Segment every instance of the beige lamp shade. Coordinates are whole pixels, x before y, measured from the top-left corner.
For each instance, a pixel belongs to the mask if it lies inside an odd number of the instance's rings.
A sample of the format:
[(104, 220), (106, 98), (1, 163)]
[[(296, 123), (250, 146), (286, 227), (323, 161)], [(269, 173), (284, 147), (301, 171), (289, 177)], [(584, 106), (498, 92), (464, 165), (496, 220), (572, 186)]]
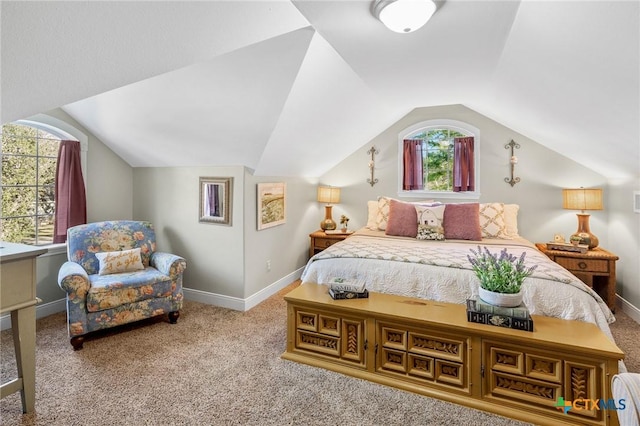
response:
[(577, 214), (578, 220), (578, 230), (571, 236), (579, 239), (579, 244), (588, 245), (590, 251), (598, 246), (599, 242), (598, 238), (590, 231), (589, 220), (590, 215), (583, 212), (586, 210), (603, 210), (602, 193), (602, 189), (590, 189), (581, 188), (577, 189), (563, 189), (563, 209), (582, 210)]
[(603, 210), (602, 195), (602, 189), (597, 188), (595, 189), (590, 189), (581, 188), (577, 189), (563, 189), (563, 209), (580, 210)]
[(340, 202), (340, 188), (333, 187), (319, 186), (317, 194), (317, 201), (328, 204), (336, 204)]

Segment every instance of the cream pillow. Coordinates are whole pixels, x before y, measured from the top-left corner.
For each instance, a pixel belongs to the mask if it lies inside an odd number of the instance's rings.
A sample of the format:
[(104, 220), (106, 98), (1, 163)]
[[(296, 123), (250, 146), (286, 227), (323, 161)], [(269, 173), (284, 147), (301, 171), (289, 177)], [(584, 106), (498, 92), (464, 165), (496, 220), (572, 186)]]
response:
[(506, 227), (504, 217), (504, 203), (482, 203), (480, 206), (479, 216), (480, 220), (480, 226), (483, 238), (499, 238), (503, 239), (506, 238)]
[(378, 198), (378, 207), (376, 219), (376, 225), (377, 229), (385, 231), (387, 226), (388, 221), (389, 213), (390, 202), (391, 198), (382, 196)]
[(378, 201), (373, 200), (367, 202), (368, 211), (368, 215), (366, 227), (371, 230), (378, 230), (377, 221), (376, 223), (378, 211)]
[(511, 239), (519, 237), (518, 230), (518, 218), (519, 204), (504, 204), (504, 211), (505, 231), (506, 237), (504, 238)]
[(99, 275), (104, 275), (125, 272), (130, 272), (144, 269), (141, 258), (140, 248), (135, 249), (110, 252), (104, 252), (96, 253), (95, 255), (99, 262)]

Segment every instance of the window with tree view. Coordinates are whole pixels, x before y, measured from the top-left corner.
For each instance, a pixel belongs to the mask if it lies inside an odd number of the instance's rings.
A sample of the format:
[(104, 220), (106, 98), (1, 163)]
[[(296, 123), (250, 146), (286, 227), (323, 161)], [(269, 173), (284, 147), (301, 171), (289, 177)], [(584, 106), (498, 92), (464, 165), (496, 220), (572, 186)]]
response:
[(403, 131), (399, 136), (399, 156), (400, 174), (399, 191), (402, 196), (423, 196), (429, 192), (431, 196), (468, 198), (477, 196), (477, 172), (475, 165), (477, 158), (477, 147), (479, 131), (475, 128), (464, 123), (451, 120), (433, 120), (419, 123)]
[(422, 139), (424, 189), (430, 191), (453, 191), (453, 186), (454, 138), (468, 136), (455, 130), (443, 128), (436, 128), (432, 129), (428, 129), (412, 136), (410, 139)]
[(19, 124), (13, 123), (2, 125), (2, 171), (1, 176), (2, 198), (2, 208), (0, 220), (0, 239), (4, 241), (37, 245), (52, 244), (53, 238), (55, 205), (54, 198), (56, 167), (60, 138), (41, 129)]

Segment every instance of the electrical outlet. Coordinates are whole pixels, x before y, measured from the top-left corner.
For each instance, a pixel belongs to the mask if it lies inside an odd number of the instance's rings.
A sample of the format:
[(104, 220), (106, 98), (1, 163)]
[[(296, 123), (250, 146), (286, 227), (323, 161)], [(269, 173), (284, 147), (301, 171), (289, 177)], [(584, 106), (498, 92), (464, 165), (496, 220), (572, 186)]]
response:
[(266, 263), (266, 267), (267, 271), (270, 271), (271, 269), (271, 260), (267, 260)]

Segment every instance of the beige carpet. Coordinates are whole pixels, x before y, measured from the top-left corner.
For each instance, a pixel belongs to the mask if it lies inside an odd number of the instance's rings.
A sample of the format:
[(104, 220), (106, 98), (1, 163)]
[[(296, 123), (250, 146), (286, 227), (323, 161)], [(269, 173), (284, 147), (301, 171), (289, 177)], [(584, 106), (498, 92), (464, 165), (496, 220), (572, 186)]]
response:
[[(518, 422), (471, 409), (281, 359), (286, 339), (286, 307), (282, 297), (291, 286), (246, 313), (187, 301), (177, 325), (170, 325), (165, 319), (147, 321), (87, 340), (83, 350), (74, 352), (68, 342), (64, 312), (37, 321), (37, 369), (36, 414), (22, 415), (19, 394), (10, 395), (0, 401), (0, 415), (2, 425), (376, 425), (523, 425)], [(619, 322), (613, 327), (621, 348), (628, 353), (627, 366), (633, 371), (640, 372), (640, 349), (634, 347), (640, 338), (640, 326), (623, 314), (618, 314)], [(5, 330), (1, 335), (1, 377), (4, 382), (16, 376), (11, 333)]]

